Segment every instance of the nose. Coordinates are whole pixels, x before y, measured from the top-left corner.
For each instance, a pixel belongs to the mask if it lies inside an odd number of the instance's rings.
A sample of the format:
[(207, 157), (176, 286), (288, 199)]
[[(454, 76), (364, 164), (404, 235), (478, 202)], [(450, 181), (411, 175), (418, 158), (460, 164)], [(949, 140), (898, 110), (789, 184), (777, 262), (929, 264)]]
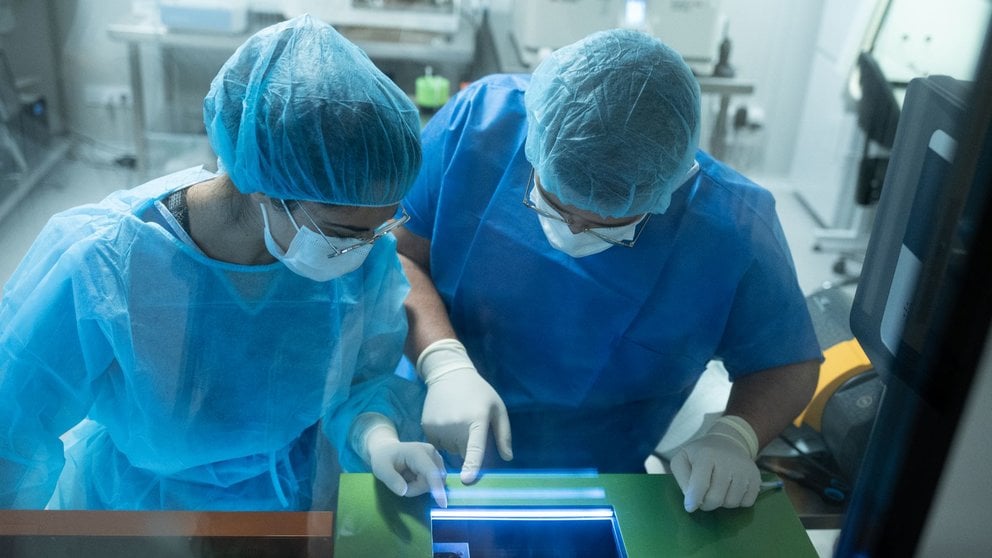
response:
[(589, 228), (588, 223), (582, 219), (578, 219), (573, 217), (568, 220), (566, 224), (568, 225), (569, 229), (572, 234), (578, 234), (583, 232)]

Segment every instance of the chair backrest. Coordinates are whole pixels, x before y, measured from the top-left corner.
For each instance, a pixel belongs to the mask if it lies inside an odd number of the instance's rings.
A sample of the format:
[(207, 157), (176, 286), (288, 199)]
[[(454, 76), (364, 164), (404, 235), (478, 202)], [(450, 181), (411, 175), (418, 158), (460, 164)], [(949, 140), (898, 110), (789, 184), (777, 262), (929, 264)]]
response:
[(896, 99), (892, 84), (886, 79), (873, 55), (868, 52), (863, 52), (859, 55), (858, 63), (861, 91), (861, 98), (858, 104), (858, 125), (866, 134), (869, 140), (873, 141), (886, 148), (891, 148), (893, 144), (900, 113), (900, 107)]
[(16, 87), (15, 79), (4, 51), (0, 49), (0, 122), (7, 122), (16, 116), (20, 108), (20, 97)]

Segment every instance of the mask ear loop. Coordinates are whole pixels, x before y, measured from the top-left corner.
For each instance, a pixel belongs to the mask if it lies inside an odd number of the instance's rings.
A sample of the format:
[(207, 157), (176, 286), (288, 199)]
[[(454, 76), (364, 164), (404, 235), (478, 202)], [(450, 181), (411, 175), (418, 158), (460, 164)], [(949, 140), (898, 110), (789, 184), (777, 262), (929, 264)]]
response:
[(266, 209), (265, 208), (263, 203), (259, 203), (260, 207), (260, 210), (262, 215), (264, 227), (268, 229), (270, 225), (269, 226), (269, 222)]
[[(296, 230), (300, 231), (301, 227), (297, 223), (292, 215), (292, 214), (284, 200), (280, 199), (280, 202), (290, 221), (293, 225)], [(304, 211), (305, 213), (305, 208)]]
[(263, 220), (265, 242), (271, 253), (279, 259), (281, 259), (286, 256), (287, 252), (276, 242), (272, 236), (267, 211), (264, 204), (260, 202), (259, 205)]

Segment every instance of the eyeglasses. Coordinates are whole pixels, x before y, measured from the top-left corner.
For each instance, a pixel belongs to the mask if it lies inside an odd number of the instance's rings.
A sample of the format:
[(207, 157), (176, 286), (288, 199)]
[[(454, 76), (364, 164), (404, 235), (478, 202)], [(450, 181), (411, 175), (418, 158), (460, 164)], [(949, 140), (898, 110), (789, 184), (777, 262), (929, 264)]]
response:
[[(410, 217), (402, 206), (400, 206), (400, 216), (389, 219), (379, 226), (372, 230), (370, 235), (357, 238), (358, 242), (352, 245), (342, 248), (335, 247), (328, 237), (316, 223), (314, 219), (302, 203), (298, 205), (316, 232), (321, 236), (328, 245), (334, 251), (334, 255), (329, 255), (328, 258), (339, 256), (360, 248), (373, 244), (380, 239), (408, 221)], [(290, 217), (292, 219), (291, 213), (288, 208), (284, 200), (280, 200)]]
[[(536, 180), (535, 173), (532, 169), (530, 176), (524, 195), (522, 202), (525, 206), (543, 216), (566, 224), (571, 225), (570, 220), (556, 212), (550, 212), (537, 207), (530, 199), (530, 193), (536, 186)], [(645, 227), (644, 226), (652, 214), (649, 213), (644, 216), (643, 220), (637, 225), (634, 238), (630, 240), (619, 240), (608, 237), (598, 232), (594, 228), (586, 227), (579, 233), (588, 233), (607, 243), (632, 249)], [(538, 195), (544, 197), (542, 192), (538, 188)], [(620, 227), (596, 227), (607, 229)]]

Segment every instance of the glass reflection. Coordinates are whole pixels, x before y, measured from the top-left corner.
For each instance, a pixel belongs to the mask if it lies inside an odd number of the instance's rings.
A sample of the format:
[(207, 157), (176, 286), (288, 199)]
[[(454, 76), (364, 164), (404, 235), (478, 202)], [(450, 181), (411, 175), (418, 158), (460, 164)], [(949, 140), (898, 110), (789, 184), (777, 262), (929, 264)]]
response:
[[(183, 188), (142, 199), (118, 193), (111, 205), (136, 209), (114, 235), (98, 226), (90, 205), (56, 219), (34, 248), (10, 246), (7, 225), (26, 221), (32, 201), (8, 210), (8, 193), (49, 147), (29, 138), (39, 116), (12, 110), (33, 61), (13, 46), (30, 26), (0, 33), (0, 48), (10, 67), (0, 71), (3, 124), (14, 140), (3, 143), (0, 248), (26, 266), (5, 268), (0, 318), (0, 393), (8, 404), (0, 425), (22, 433), (0, 442), (0, 504), (8, 509), (313, 511), (335, 509), (339, 472), (372, 470), (366, 441), (381, 449), (401, 440), (434, 465), (432, 441), (445, 459), (447, 499), (482, 502), (500, 495), (539, 504), (556, 499), (606, 499), (602, 488), (500, 488), (455, 483), (455, 477), (486, 480), (513, 469), (642, 473), (671, 471), (687, 485), (693, 459), (716, 440), (730, 440), (741, 455), (786, 478), (786, 489), (807, 525), (837, 526), (852, 494), (858, 510), (898, 487), (878, 481), (905, 466), (909, 450), (892, 451), (888, 461), (864, 456), (881, 441), (868, 442), (883, 388), (884, 367), (930, 351), (954, 299), (948, 276), (959, 277), (980, 227), (981, 192), (934, 188), (960, 178), (959, 157), (973, 156), (975, 137), (954, 129), (952, 151), (930, 142), (912, 160), (921, 171), (910, 179), (896, 157), (911, 80), (938, 74), (973, 83), (989, 14), (988, 2), (927, 3), (902, 0), (861, 3), (848, 14), (834, 1), (813, 9), (767, 0), (761, 6), (808, 17), (807, 42), (760, 26), (731, 5), (727, 38), (739, 80), (754, 79), (751, 93), (726, 95), (703, 74), (699, 142), (705, 175), (672, 192), (670, 206), (639, 229), (636, 246), (576, 256), (555, 248), (535, 215), (501, 209), (500, 195), (520, 206), (528, 129), (517, 129), (519, 142), (479, 140), (471, 159), (443, 161), (451, 175), (432, 195), (492, 190), (485, 202), (459, 194), (415, 206), (411, 222), (397, 231), (401, 249), (418, 231), (431, 237), (435, 251), (426, 262), (459, 343), (436, 353), (439, 370), (460, 369), (466, 383), (425, 416), (420, 409), (454, 374), (427, 374), (413, 358), (409, 382), (391, 374), (406, 342), (405, 283), (396, 271), (391, 234), (377, 244), (357, 279), (335, 280), (333, 290), (288, 273), (259, 249), (263, 262), (224, 258), (199, 236), (196, 205), (207, 188), (234, 194), (208, 171), (185, 171)], [(715, 421), (748, 373), (803, 359), (769, 357), (808, 332), (810, 351), (827, 357), (809, 408), (762, 405), (802, 419), (768, 431)], [(763, 268), (747, 267), (743, 250), (712, 229), (683, 246), (676, 241), (693, 235), (685, 220), (711, 209), (704, 182), (716, 169), (736, 176), (741, 171), (771, 193), (753, 199), (775, 207), (752, 221), (725, 219), (748, 246), (774, 246), (782, 259)], [(880, 225), (890, 175), (913, 192), (903, 217), (941, 230), (937, 245), (916, 237), (888, 252), (893, 276), (916, 276), (893, 295), (880, 287), (868, 256)], [(186, 131), (202, 131), (202, 91), (226, 55), (178, 46), (166, 61), (176, 82), (201, 81), (169, 99), (192, 106), (171, 123)], [(104, 26), (83, 25), (84, 16), (114, 17), (81, 1), (54, 10), (69, 91), (85, 91), (73, 41), (106, 33)], [(128, 129), (133, 114), (67, 99), (73, 129), (93, 127)], [(480, 427), (490, 442), (465, 469), (466, 436), (441, 433), (455, 406), (472, 411), (451, 421)], [(853, 347), (846, 305), (876, 313), (882, 345)], [(948, 391), (918, 362), (903, 376), (910, 389), (938, 392), (940, 409), (955, 408)], [(115, 190), (144, 182), (134, 171), (103, 168), (96, 181)], [(83, 232), (121, 243), (108, 250), (60, 250)], [(691, 500), (680, 490), (661, 504), (698, 518), (711, 503)], [(409, 495), (439, 493), (439, 475), (430, 483), (402, 470)], [(778, 37), (799, 62), (760, 49), (754, 36)], [(374, 226), (387, 218), (364, 210), (349, 212), (345, 224)], [(785, 278), (763, 292), (749, 290), (760, 283), (731, 280), (738, 274)], [(846, 403), (867, 399), (856, 424), (836, 422)], [(899, 118), (877, 134), (860, 117), (892, 112)], [(288, 248), (292, 233), (279, 215), (272, 220), (274, 242)], [(82, 162), (77, 154), (53, 181), (75, 184)], [(906, 415), (886, 418), (899, 439), (913, 438)], [(424, 142), (423, 172), (434, 172), (441, 152)], [(131, 272), (116, 278), (102, 273), (118, 258), (127, 259)], [(757, 350), (751, 343), (767, 322), (780, 325)], [(685, 288), (666, 298), (650, 298), (666, 280)], [(509, 431), (491, 418), (496, 400), (506, 406)], [(873, 78), (888, 102), (885, 111), (870, 103)], [(980, 113), (968, 99), (957, 108), (977, 119)], [(43, 288), (58, 306), (25, 294)], [(844, 498), (822, 498), (832, 486), (844, 486)], [(788, 319), (811, 312), (812, 329)], [(257, 225), (228, 231), (245, 236), (262, 232)], [(584, 155), (566, 167), (577, 167), (603, 152)], [(463, 76), (471, 82), (506, 68)], [(788, 392), (779, 378), (765, 392)], [(721, 160), (708, 158), (713, 145), (722, 145)], [(109, 191), (64, 205), (96, 202)], [(167, 239), (156, 254), (145, 241)], [(857, 62), (863, 51), (874, 59), (874, 66)], [(28, 462), (46, 464), (23, 475)], [(609, 160), (627, 161), (618, 147)], [(345, 299), (353, 311), (336, 313)], [(173, 532), (157, 523), (148, 531)], [(369, 129), (352, 121), (348, 131)]]

